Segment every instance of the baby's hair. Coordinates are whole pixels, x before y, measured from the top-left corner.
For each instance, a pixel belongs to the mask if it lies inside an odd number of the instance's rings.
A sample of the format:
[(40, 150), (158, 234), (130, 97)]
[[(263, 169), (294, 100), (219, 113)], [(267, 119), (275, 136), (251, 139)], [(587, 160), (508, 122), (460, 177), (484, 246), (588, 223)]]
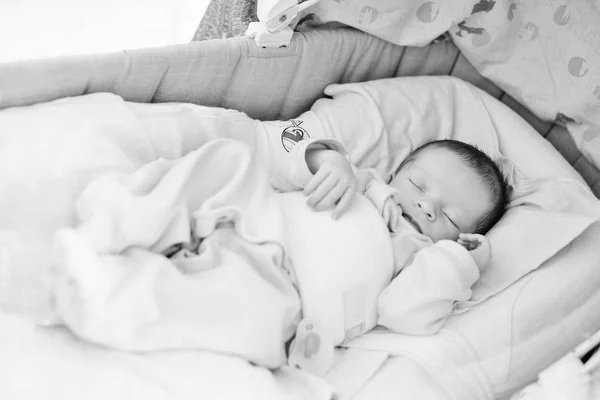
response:
[(446, 139), (429, 142), (419, 147), (409, 154), (396, 171), (394, 176), (407, 164), (416, 158), (419, 153), (428, 148), (442, 148), (450, 150), (461, 158), (465, 164), (473, 170), (480, 178), (490, 191), (491, 196), (494, 203), (492, 210), (479, 221), (474, 233), (483, 234), (487, 233), (500, 219), (504, 214), (508, 201), (508, 190), (509, 186), (507, 180), (496, 163), (485, 153), (478, 148), (470, 144), (455, 140)]

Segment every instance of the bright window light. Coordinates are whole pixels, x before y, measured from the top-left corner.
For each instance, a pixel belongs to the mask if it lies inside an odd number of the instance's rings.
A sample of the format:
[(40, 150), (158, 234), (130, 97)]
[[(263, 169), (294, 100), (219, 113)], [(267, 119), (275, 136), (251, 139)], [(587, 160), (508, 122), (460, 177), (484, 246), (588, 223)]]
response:
[(67, 55), (97, 53), (189, 42), (192, 38), (201, 20), (210, 0), (0, 0), (0, 62), (4, 62)]

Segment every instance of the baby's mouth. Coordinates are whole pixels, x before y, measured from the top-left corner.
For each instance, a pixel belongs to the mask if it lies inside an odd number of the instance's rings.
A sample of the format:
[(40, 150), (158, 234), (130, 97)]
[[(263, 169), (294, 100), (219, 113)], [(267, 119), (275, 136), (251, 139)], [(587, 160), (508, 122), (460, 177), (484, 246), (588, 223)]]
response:
[(402, 215), (418, 232), (422, 234), (422, 230), (421, 230), (420, 226), (414, 218), (407, 214), (403, 213)]

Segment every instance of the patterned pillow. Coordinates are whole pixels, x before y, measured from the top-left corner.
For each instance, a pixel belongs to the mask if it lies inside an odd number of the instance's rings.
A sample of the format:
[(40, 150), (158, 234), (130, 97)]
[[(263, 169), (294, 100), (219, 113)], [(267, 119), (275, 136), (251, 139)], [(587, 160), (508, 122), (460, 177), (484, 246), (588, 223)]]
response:
[(470, 15), (478, 0), (430, 1), (400, 0), (322, 0), (304, 12), (313, 14), (317, 24), (335, 21), (348, 25), (398, 45), (417, 46), (424, 46)]
[(532, 111), (540, 118), (550, 121), (556, 120), (566, 126), (582, 153), (597, 166), (600, 166), (600, 0), (458, 0), (452, 1), (434, 0), (322, 0), (306, 11), (314, 14), (313, 25), (333, 21), (338, 21), (399, 45), (420, 46), (428, 44), (445, 31), (449, 31), (454, 42), (479, 72)]
[(565, 125), (582, 153), (597, 166), (600, 166), (600, 1), (580, 0), (513, 0), (509, 1), (488, 1), (489, 9), (471, 15), (465, 21), (450, 29), (450, 33), (457, 46), (481, 74), (494, 82), (505, 91), (524, 104), (543, 120), (554, 120)]

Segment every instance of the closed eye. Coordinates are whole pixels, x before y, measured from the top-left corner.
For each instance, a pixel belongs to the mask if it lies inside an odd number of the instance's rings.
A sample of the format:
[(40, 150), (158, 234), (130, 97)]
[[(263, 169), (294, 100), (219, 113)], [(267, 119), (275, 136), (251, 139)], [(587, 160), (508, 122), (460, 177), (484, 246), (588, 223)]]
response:
[(444, 215), (452, 224), (453, 225), (457, 228), (458, 231), (460, 231), (460, 229), (456, 223), (445, 213), (444, 214)]
[(409, 180), (413, 186), (415, 186), (419, 191), (423, 191), (423, 189), (419, 186), (416, 184), (415, 183), (412, 179), (409, 178)]

